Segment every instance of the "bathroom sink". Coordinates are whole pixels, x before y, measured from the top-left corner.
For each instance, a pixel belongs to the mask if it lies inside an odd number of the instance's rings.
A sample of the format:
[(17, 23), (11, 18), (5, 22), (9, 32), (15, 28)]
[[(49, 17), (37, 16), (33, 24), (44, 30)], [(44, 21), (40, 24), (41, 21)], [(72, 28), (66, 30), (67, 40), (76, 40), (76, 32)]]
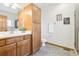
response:
[(28, 34), (32, 32), (30, 31), (26, 31), (24, 32), (20, 31), (16, 31), (10, 32), (12, 31), (8, 31), (4, 32), (0, 32), (0, 35), (7, 35), (16, 34), (20, 34), (24, 33)]
[(31, 31), (24, 31), (26, 32), (18, 31), (13, 31), (13, 33), (12, 33), (9, 31), (5, 32), (0, 32), (0, 39), (8, 38), (17, 36), (28, 35), (32, 34)]

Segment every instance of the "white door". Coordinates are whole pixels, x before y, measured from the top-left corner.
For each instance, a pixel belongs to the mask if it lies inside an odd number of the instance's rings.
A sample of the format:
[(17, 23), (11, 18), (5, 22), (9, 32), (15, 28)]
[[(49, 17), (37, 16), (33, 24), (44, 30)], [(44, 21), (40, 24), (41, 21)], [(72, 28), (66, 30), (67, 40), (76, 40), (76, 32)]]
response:
[(75, 47), (78, 52), (79, 50), (79, 9), (76, 9), (75, 12)]

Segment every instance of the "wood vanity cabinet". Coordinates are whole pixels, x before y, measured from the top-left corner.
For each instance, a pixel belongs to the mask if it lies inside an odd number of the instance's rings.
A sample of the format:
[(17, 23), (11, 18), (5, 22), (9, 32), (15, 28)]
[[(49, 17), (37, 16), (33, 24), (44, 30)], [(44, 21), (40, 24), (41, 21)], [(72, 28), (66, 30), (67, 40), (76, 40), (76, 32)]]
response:
[(28, 51), (27, 52), (28, 47), (27, 44), (28, 46), (27, 40), (24, 40), (17, 43), (17, 56), (21, 56), (29, 53), (27, 53)]
[(31, 52), (31, 35), (26, 35), (17, 37), (8, 38), (0, 40), (0, 56), (22, 56), (31, 54), (32, 50)]
[(13, 44), (12, 44), (4, 46), (6, 54), (6, 56), (16, 56), (16, 43), (15, 43)]
[[(20, 11), (19, 16), (19, 20), (18, 18), (19, 22), (19, 28), (22, 22), (23, 19), (24, 21), (24, 26), (26, 27), (23, 27), (27, 29), (26, 30), (31, 30), (32, 32), (32, 53), (34, 53), (40, 48), (41, 44), (41, 9), (35, 5), (31, 3), (32, 4), (30, 4), (26, 6)], [(28, 21), (27, 22), (27, 20), (28, 20)], [(28, 23), (29, 23), (29, 24), (28, 25)], [(29, 26), (30, 26), (30, 27), (29, 28)], [(31, 28), (32, 29), (30, 29), (30, 28)]]
[(16, 43), (17, 42), (23, 40), (23, 38), (25, 37), (22, 36), (18, 37), (10, 38), (6, 40), (6, 44)]
[(0, 56), (16, 56), (16, 43), (12, 44), (0, 47)]
[(0, 46), (1, 46), (5, 45), (5, 40), (0, 40)]
[(38, 49), (39, 51), (39, 49), (41, 46), (41, 9), (37, 7), (37, 6), (33, 4), (32, 11), (32, 27), (33, 25), (32, 30), (32, 36), (33, 40), (32, 38), (33, 44), (33, 53), (35, 53)]
[(27, 55), (31, 54), (31, 36), (25, 36), (24, 38), (25, 40), (18, 42), (17, 43), (17, 54), (18, 56)]
[(33, 44), (33, 52), (36, 52), (41, 46), (41, 29), (40, 31), (41, 27), (40, 29), (40, 24), (36, 23), (33, 23), (33, 27), (34, 25), (33, 30), (33, 34), (32, 36), (33, 40), (32, 38)]
[(32, 52), (32, 36), (30, 35), (26, 36), (25, 35), (25, 40), (28, 40), (27, 44), (28, 43), (27, 47), (28, 45), (28, 54), (31, 54)]
[(32, 6), (33, 4), (32, 9), (32, 21), (33, 23), (37, 23), (41, 24), (41, 9), (35, 5), (33, 3)]

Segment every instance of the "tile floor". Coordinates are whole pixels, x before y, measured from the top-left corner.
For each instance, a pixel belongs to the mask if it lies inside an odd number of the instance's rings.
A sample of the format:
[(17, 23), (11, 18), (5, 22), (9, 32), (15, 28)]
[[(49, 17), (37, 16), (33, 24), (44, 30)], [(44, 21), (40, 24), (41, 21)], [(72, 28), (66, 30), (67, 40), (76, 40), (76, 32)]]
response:
[(75, 54), (70, 52), (71, 51), (67, 51), (59, 47), (51, 45), (46, 43), (46, 46), (42, 46), (39, 51), (38, 51), (34, 54), (31, 56), (75, 56)]

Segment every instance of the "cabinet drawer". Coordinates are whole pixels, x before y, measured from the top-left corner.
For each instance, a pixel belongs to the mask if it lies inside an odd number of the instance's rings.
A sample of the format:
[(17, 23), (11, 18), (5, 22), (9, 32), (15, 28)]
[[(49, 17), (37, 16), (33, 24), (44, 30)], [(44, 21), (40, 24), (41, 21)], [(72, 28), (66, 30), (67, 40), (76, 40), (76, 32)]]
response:
[(16, 42), (21, 41), (25, 38), (23, 36), (21, 37), (16, 37)]
[(13, 43), (23, 40), (23, 37), (16, 37), (14, 38), (6, 39), (6, 44), (10, 44)]
[(1, 40), (0, 42), (0, 46), (6, 45), (5, 44), (5, 40)]
[(31, 35), (27, 35), (26, 37), (25, 35), (25, 40), (30, 39), (31, 39)]

